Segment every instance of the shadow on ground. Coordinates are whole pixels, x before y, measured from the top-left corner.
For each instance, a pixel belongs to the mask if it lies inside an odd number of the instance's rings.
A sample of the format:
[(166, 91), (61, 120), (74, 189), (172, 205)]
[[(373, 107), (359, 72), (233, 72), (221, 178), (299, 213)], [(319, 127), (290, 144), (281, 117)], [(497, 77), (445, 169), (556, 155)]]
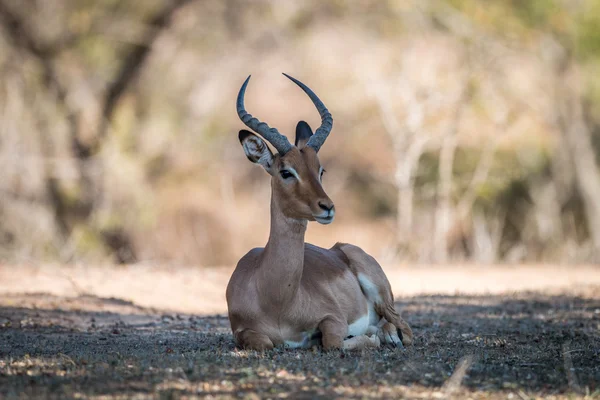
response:
[(585, 297), (548, 295), (532, 293), (509, 296), (425, 296), (400, 299), (398, 305), (416, 333), (415, 345), (405, 350), (385, 349), (355, 353), (277, 350), (263, 354), (235, 350), (227, 319), (222, 315), (200, 317), (192, 315), (164, 314), (157, 310), (142, 308), (127, 301), (86, 296), (67, 298), (38, 294), (0, 296), (0, 398), (23, 397), (125, 396), (144, 395), (151, 397), (276, 397), (292, 394), (310, 398), (355, 397), (444, 397), (505, 398), (511, 394), (529, 397), (553, 395), (566, 396), (600, 393), (600, 288), (595, 288)]

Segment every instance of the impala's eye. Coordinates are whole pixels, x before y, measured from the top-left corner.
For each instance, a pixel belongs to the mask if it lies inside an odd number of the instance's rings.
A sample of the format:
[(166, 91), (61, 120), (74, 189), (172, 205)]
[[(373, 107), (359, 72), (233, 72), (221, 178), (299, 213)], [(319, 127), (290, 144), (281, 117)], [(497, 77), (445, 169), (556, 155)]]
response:
[(321, 169), (320, 174), (320, 178), (321, 180), (325, 171), (325, 169)]
[(283, 179), (287, 179), (293, 177), (294, 175), (290, 172), (287, 170), (282, 170), (281, 169), (280, 174)]

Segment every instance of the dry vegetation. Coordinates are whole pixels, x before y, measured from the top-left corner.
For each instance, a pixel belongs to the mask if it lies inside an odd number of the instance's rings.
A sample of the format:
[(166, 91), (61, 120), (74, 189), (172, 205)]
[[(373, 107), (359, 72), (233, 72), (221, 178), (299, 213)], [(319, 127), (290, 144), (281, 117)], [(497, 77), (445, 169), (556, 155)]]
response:
[(600, 187), (594, 152), (600, 118), (598, 6), (597, 0), (519, 2), (498, 0), (484, 6), (476, 1), (380, 1), (342, 2), (151, 0), (145, 1), (1, 0), (0, 7), (0, 163), (4, 175), (0, 183), (0, 259), (12, 262), (144, 262), (211, 265), (232, 264), (248, 249), (265, 243), (268, 213), (268, 184), (263, 172), (248, 165), (235, 136), (241, 125), (232, 106), (236, 91), (247, 74), (255, 75), (247, 99), (248, 110), (290, 135), (300, 118), (316, 124), (319, 119), (307, 98), (280, 75), (283, 70), (302, 79), (318, 92), (335, 116), (335, 129), (321, 155), (328, 172), (324, 184), (340, 212), (333, 226), (310, 228), (308, 240), (330, 246), (331, 238), (360, 244), (380, 260), (509, 262), (540, 261), (575, 263), (593, 261), (600, 244)]

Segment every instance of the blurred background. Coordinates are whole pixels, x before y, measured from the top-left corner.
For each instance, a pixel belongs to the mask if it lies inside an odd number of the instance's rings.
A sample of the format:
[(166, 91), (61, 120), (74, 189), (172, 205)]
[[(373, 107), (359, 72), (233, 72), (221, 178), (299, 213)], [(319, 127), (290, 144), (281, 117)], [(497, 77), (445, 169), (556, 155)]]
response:
[(336, 221), (328, 227), (310, 223), (306, 240), (325, 247), (341, 241), (358, 244), (384, 263), (599, 263), (600, 255), (600, 0), (363, 0), (359, 1), (225, 0), (0, 0), (0, 260), (4, 263), (137, 263), (201, 266), (233, 265), (249, 249), (267, 243), (270, 189), (268, 174), (247, 161), (236, 137), (243, 126), (235, 112), (235, 96), (246, 76), (253, 74), (246, 96), (246, 109), (292, 139), (299, 119), (317, 128), (321, 119), (308, 97), (280, 73), (287, 72), (310, 86), (330, 109), (335, 121), (333, 132), (319, 154), (327, 171), (323, 185), (337, 207)]

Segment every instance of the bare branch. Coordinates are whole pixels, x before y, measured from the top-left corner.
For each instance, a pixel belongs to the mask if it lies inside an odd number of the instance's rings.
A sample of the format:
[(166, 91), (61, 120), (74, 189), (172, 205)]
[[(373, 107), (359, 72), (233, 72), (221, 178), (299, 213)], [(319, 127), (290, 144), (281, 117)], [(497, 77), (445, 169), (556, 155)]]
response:
[(439, 170), (438, 199), (438, 204), (436, 210), (434, 237), (434, 257), (437, 262), (448, 262), (448, 232), (450, 227), (452, 216), (452, 201), (451, 197), (452, 191), (454, 158), (457, 145), (457, 133), (464, 111), (471, 99), (471, 95), (469, 87), (470, 70), (463, 80), (458, 99), (453, 112), (452, 118), (448, 125), (448, 129), (442, 141), (442, 145), (440, 153)]
[(58, 74), (53, 64), (53, 57), (61, 51), (68, 42), (60, 42), (50, 46), (44, 46), (38, 43), (27, 29), (26, 25), (20, 18), (9, 6), (7, 6), (4, 0), (0, 0), (0, 24), (4, 29), (17, 48), (23, 49), (36, 59), (41, 64), (44, 74), (44, 81), (47, 87), (55, 91), (58, 100), (68, 113), (70, 123), (72, 128), (76, 129), (76, 119), (73, 110), (70, 109), (66, 101), (67, 91), (59, 79)]
[(96, 139), (96, 144), (100, 144), (106, 135), (108, 130), (108, 126), (113, 115), (116, 105), (133, 80), (139, 73), (150, 53), (153, 45), (158, 37), (170, 26), (174, 14), (178, 10), (194, 0), (173, 0), (154, 16), (147, 24), (150, 28), (142, 44), (135, 45), (133, 50), (128, 54), (123, 62), (121, 67), (115, 78), (109, 86), (103, 103), (102, 114), (102, 121)]

